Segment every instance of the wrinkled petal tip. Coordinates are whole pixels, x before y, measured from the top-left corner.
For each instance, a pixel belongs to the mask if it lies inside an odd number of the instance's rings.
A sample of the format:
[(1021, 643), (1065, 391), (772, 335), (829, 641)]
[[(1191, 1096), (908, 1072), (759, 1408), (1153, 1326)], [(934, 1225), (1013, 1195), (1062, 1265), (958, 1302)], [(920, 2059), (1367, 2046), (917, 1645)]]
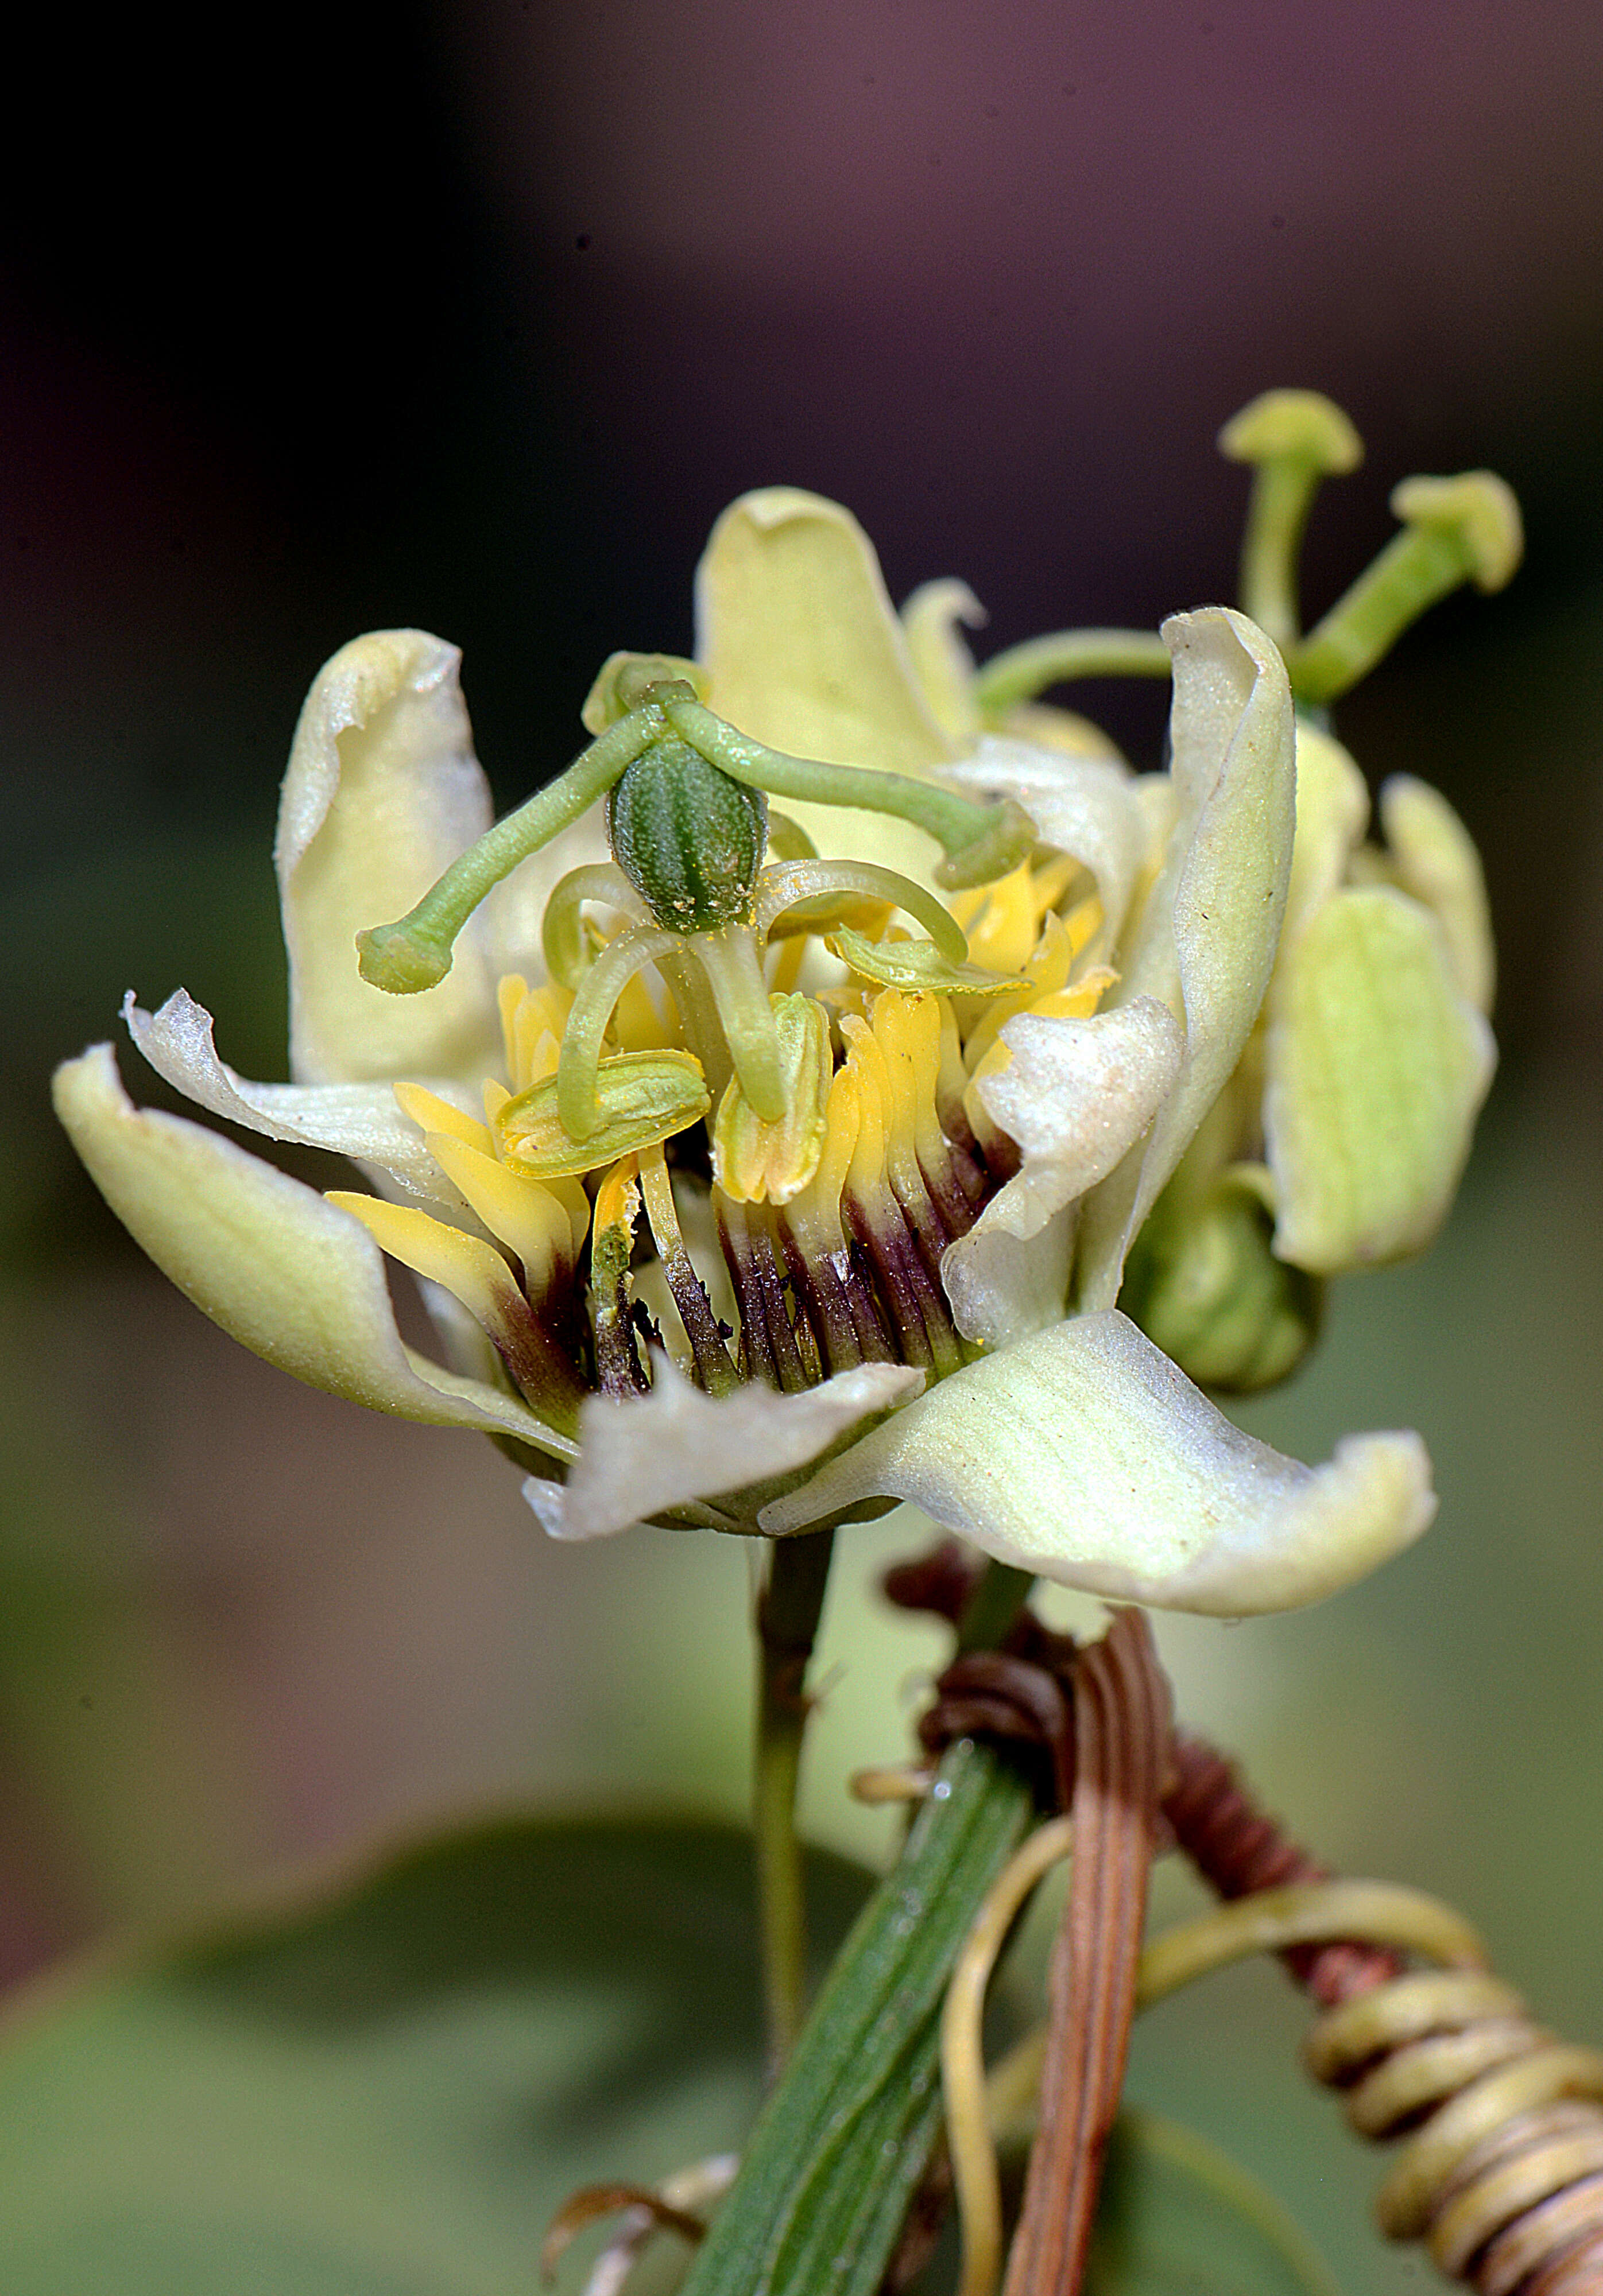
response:
[(1114, 1570), (1092, 1590), (1172, 1610), (1225, 1618), (1267, 1614), (1308, 1606), (1356, 1584), (1417, 1540), (1434, 1521), (1438, 1505), (1427, 1450), (1419, 1436), (1410, 1430), (1348, 1436), (1337, 1441), (1331, 1460), (1310, 1471), (1300, 1489), (1269, 1516), (1221, 1524), (1217, 1539), (1187, 1570), (1147, 1581)]
[(511, 1394), (410, 1356), (397, 1332), (381, 1253), (361, 1224), (312, 1189), (186, 1118), (136, 1108), (123, 1089), (111, 1045), (103, 1042), (59, 1068), (53, 1081), (53, 1105), (80, 1158), (111, 1208), (164, 1275), (231, 1337), (309, 1386), (414, 1421), (510, 1435), (549, 1454), (563, 1455), (572, 1447)]
[(803, 1494), (789, 1495), (763, 1509), (762, 1528), (779, 1534), (871, 1494), (908, 1500), (999, 1560), (1097, 1595), (1216, 1616), (1237, 1617), (1303, 1606), (1350, 1585), (1420, 1535), (1435, 1512), (1428, 1459), (1418, 1435), (1403, 1432), (1349, 1437), (1327, 1464), (1312, 1470), (1236, 1429), (1123, 1315), (1112, 1311), (1070, 1319), (953, 1375), (824, 1466)]
[[(580, 1456), (565, 1486), (535, 1477), (526, 1480), (522, 1494), (548, 1535), (568, 1542), (609, 1537), (670, 1511), (783, 1475), (806, 1465), (866, 1415), (883, 1414), (921, 1390), (924, 1374), (901, 1365), (865, 1365), (835, 1375), (815, 1388), (782, 1395), (754, 1382), (717, 1399), (695, 1388), (665, 1355), (654, 1350), (654, 1383), (649, 1394), (630, 1400), (589, 1398), (581, 1413)], [(810, 1520), (804, 1508), (793, 1529)]]

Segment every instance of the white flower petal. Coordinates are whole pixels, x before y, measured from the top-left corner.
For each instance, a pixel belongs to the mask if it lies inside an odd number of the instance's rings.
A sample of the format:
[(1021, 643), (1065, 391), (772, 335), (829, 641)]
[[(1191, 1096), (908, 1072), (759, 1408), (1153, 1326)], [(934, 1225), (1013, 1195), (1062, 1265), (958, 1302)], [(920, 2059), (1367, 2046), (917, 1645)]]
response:
[(765, 1507), (760, 1527), (782, 1534), (879, 1495), (908, 1499), (998, 1559), (1095, 1594), (1213, 1615), (1235, 1616), (1298, 1607), (1351, 1584), (1419, 1535), (1435, 1511), (1427, 1457), (1417, 1434), (1386, 1433), (1345, 1438), (1327, 1464), (1311, 1470), (1239, 1431), (1123, 1316), (1114, 1312), (1073, 1319), (950, 1376), (827, 1464), (801, 1490)]
[(1295, 831), (1280, 955), (1345, 878), (1350, 859), (1368, 824), (1370, 800), (1363, 775), (1348, 750), (1331, 736), (1299, 718), (1296, 727)]
[(513, 1436), (551, 1455), (569, 1456), (576, 1447), (542, 1424), (522, 1403), (492, 1387), (439, 1370), (405, 1349), (397, 1332), (380, 1251), (361, 1225), (309, 1188), (188, 1119), (135, 1108), (122, 1089), (111, 1046), (102, 1043), (57, 1070), (53, 1089), (57, 1112), (103, 1195), (147, 1254), (201, 1310), (251, 1350), (316, 1388), (406, 1418)]
[(437, 1201), (450, 1199), (452, 1193), (427, 1151), (418, 1128), (402, 1114), (389, 1084), (276, 1085), (249, 1082), (218, 1058), (214, 1046), (212, 1017), (180, 988), (153, 1015), (136, 1005), (131, 991), (124, 1000), (123, 1017), (132, 1038), (151, 1066), (177, 1089), (210, 1112), (274, 1140), (324, 1149), (388, 1173), (412, 1194)]
[(1274, 1180), (1276, 1256), (1316, 1275), (1387, 1262), (1423, 1249), (1444, 1219), (1467, 1155), (1476, 1118), (1495, 1068), (1495, 1045), (1484, 1014), (1461, 992), (1445, 937), (1434, 914), (1392, 886), (1346, 887), (1332, 896), (1281, 959), (1270, 1003), (1263, 1112), (1267, 1158)]
[(941, 777), (973, 796), (1013, 797), (1029, 813), (1043, 840), (1074, 857), (1093, 875), (1104, 912), (1105, 924), (1089, 952), (1094, 957), (1113, 946), (1121, 930), (1147, 849), (1148, 831), (1135, 779), (1122, 760), (1109, 757), (1074, 756), (1017, 739), (985, 734), (967, 758), (942, 769)]
[(1439, 922), (1461, 992), (1484, 1014), (1490, 1014), (1494, 995), (1496, 962), (1484, 873), (1478, 850), (1455, 810), (1439, 792), (1410, 775), (1389, 776), (1380, 791), (1380, 813), (1393, 867), (1400, 886), (1430, 909)]
[(610, 1536), (668, 1511), (789, 1472), (805, 1464), (866, 1415), (884, 1412), (918, 1391), (924, 1374), (903, 1366), (871, 1363), (837, 1374), (815, 1388), (784, 1395), (754, 1382), (717, 1399), (696, 1389), (661, 1351), (653, 1352), (654, 1387), (647, 1396), (623, 1401), (591, 1397), (581, 1408), (580, 1457), (564, 1486), (530, 1477), (523, 1494), (550, 1536), (574, 1540)]
[(908, 654), (928, 706), (949, 740), (966, 744), (980, 732), (980, 718), (974, 694), (974, 662), (960, 627), (983, 627), (989, 617), (969, 586), (954, 577), (925, 582), (906, 600), (900, 615)]
[[(709, 676), (708, 706), (745, 733), (777, 750), (830, 762), (924, 775), (952, 751), (923, 693), (870, 541), (847, 510), (817, 495), (784, 487), (758, 489), (732, 503), (715, 524), (695, 577), (696, 659)], [(940, 855), (933, 840), (905, 820), (859, 810), (786, 801), (780, 809), (799, 821), (826, 856), (872, 861), (925, 881)]]
[(1089, 1198), (1083, 1215), (1078, 1284), (1080, 1304), (1089, 1310), (1110, 1307), (1115, 1298), (1129, 1244), (1233, 1070), (1253, 1028), (1272, 971), (1286, 902), (1295, 831), (1295, 725), (1287, 674), (1278, 651), (1252, 621), (1229, 609), (1210, 609), (1170, 619), (1163, 629), (1175, 660), (1171, 718), (1173, 815), (1168, 854), (1144, 908), (1111, 1004), (1128, 1004), (1145, 993), (1161, 997), (1186, 1027), (1186, 1059), (1179, 1079), (1147, 1141)]
[(275, 855), (291, 969), (291, 1070), (297, 1082), (319, 1084), (451, 1076), (475, 1087), (496, 1057), (494, 987), (476, 920), (458, 940), (452, 972), (437, 987), (416, 996), (390, 996), (360, 980), (355, 947), (357, 931), (399, 917), (490, 824), (490, 794), (476, 758), (458, 682), (457, 650), (424, 632), (404, 630), (370, 634), (346, 645), (317, 673), (299, 720), (282, 795)]
[(1071, 1237), (1057, 1216), (1111, 1172), (1147, 1128), (1179, 1073), (1184, 1048), (1181, 1030), (1165, 1004), (1151, 996), (1087, 1018), (1019, 1014), (1003, 1025), (1000, 1037), (1013, 1056), (1007, 1067), (982, 1077), (976, 1088), (990, 1117), (1019, 1145), (1023, 1167), (986, 1208), (973, 1229), (945, 1253), (941, 1273), (960, 1332), (993, 1348), (1005, 1346), (1063, 1315)]

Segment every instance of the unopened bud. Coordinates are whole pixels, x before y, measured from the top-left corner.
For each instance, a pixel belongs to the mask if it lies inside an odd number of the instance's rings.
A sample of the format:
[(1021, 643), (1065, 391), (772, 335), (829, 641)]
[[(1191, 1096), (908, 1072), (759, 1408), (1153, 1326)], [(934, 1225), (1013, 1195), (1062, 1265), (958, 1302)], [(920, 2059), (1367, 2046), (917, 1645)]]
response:
[(1226, 1171), (1198, 1202), (1161, 1201), (1138, 1236), (1128, 1263), (1119, 1306), (1197, 1384), (1221, 1392), (1246, 1393), (1274, 1385), (1294, 1371), (1318, 1332), (1322, 1288), (1311, 1276), (1275, 1259), (1271, 1248), (1272, 1222), (1249, 1172)]

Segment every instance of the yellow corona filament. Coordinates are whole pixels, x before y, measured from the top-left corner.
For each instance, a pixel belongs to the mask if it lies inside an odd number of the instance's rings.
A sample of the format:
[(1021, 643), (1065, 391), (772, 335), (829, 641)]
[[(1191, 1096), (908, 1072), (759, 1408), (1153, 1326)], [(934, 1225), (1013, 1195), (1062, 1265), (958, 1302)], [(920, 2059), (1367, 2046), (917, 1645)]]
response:
[(571, 992), (550, 982), (531, 990), (522, 976), (511, 974), (502, 977), (497, 992), (508, 1073), (513, 1093), (520, 1093), (555, 1072), (563, 1034), (573, 1000)]
[(393, 1086), (394, 1098), (404, 1113), (427, 1134), (449, 1136), (487, 1154), (492, 1153), (492, 1144), (488, 1127), (456, 1109), (454, 1104), (415, 1083), (400, 1082)]
[(874, 1024), (893, 1071), (901, 1073), (911, 1153), (920, 1172), (941, 1172), (947, 1160), (948, 1151), (938, 1115), (942, 1037), (940, 1000), (933, 996), (886, 996), (876, 1001)]
[(394, 1204), (353, 1192), (332, 1191), (326, 1199), (361, 1221), (384, 1252), (425, 1278), (440, 1283), (458, 1300), (493, 1338), (526, 1316), (523, 1300), (506, 1261), (490, 1243), (469, 1235), (419, 1209)]
[(842, 1261), (849, 1250), (841, 1212), (842, 1197), (855, 1157), (861, 1119), (861, 1100), (859, 1072), (849, 1062), (834, 1074), (826, 1104), (824, 1148), (813, 1182), (785, 1207), (785, 1223), (809, 1257)]
[(1027, 861), (992, 884), (953, 896), (949, 905), (968, 936), (970, 961), (998, 974), (1022, 972), (1039, 939), (1045, 917), (1054, 912), (1081, 869), (1078, 861), (1060, 853), (1037, 868)]
[(432, 1155), (485, 1226), (516, 1255), (522, 1267), (526, 1293), (531, 1300), (542, 1297), (554, 1283), (571, 1275), (576, 1250), (574, 1229), (579, 1203), (583, 1205), (587, 1226), (588, 1206), (582, 1189), (571, 1180), (548, 1186), (515, 1174), (493, 1156), (464, 1141), (440, 1134), (428, 1134), (424, 1141)]

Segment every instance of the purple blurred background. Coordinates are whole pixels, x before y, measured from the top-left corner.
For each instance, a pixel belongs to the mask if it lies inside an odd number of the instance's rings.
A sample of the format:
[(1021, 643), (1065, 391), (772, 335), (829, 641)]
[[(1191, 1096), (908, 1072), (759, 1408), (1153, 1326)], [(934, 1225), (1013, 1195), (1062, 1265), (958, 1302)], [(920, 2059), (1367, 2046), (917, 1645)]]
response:
[[(979, 0), (639, 0), (596, 5), (462, 0), (455, 7), (282, 8), (200, 48), (162, 19), (37, 21), (7, 167), (0, 642), (7, 1037), (4, 1359), (12, 1402), (0, 1656), (0, 1961), (12, 1972), (110, 1922), (160, 1915), (296, 1851), (455, 1799), (643, 1789), (739, 1800), (740, 1560), (669, 1539), (575, 1556), (540, 1546), (501, 1462), (470, 1440), (361, 1419), (244, 1359), (140, 1267), (40, 1113), (48, 1065), (108, 1029), (127, 985), (152, 1002), (181, 980), (219, 1012), (224, 1054), (253, 1074), (283, 1073), (283, 979), (267, 855), (277, 780), (301, 693), (321, 660), (360, 627), (417, 621), (460, 642), (483, 758), (508, 803), (566, 760), (588, 679), (611, 648), (687, 645), (690, 569), (716, 511), (744, 487), (784, 480), (847, 499), (879, 543), (892, 591), (961, 573), (991, 610), (983, 650), (1071, 622), (1134, 623), (1232, 594), (1245, 480), (1212, 447), (1221, 420), (1270, 383), (1317, 386), (1349, 407), (1370, 451), (1315, 511), (1305, 595), (1317, 614), (1387, 537), (1389, 487), (1410, 471), (1494, 465), (1525, 503), (1530, 563), (1506, 594), (1441, 610), (1341, 712), (1341, 729), (1375, 777), (1404, 765), (1446, 787), (1485, 845), (1504, 953), (1504, 1068), (1474, 1195), (1434, 1266), (1359, 1288), (1285, 1439), (1327, 1446), (1342, 1416), (1426, 1424), (1451, 1504), (1434, 1541), (1344, 1607), (1176, 1653), (1195, 1686), (1358, 1857), (1396, 1851), (1441, 1887), (1477, 1876), (1477, 1829), (1525, 1866), (1599, 1802), (1596, 1289), (1603, 422), (1603, 15), (1593, 0), (979, 5)], [(730, 1652), (728, 1685), (672, 1710), (672, 1620)], [(1078, 696), (1155, 763), (1163, 700), (1145, 687)], [(888, 1690), (860, 1752), (895, 1752)]]

